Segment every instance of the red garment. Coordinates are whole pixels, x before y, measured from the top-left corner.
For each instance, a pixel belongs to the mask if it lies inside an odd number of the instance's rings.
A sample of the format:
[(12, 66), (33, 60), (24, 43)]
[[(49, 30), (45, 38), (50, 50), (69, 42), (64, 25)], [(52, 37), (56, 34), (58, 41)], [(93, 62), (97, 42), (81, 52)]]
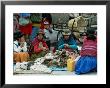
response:
[(34, 43), (34, 52), (38, 53), (42, 51), (41, 47), (40, 49), (39, 46), (40, 41), (41, 42), (43, 46), (44, 47), (48, 48), (47, 44), (46, 43), (43, 39), (41, 40), (36, 39), (36, 41), (35, 39), (36, 43)]
[(87, 40), (87, 36), (86, 38), (85, 36), (84, 41), (80, 54), (82, 56), (88, 55), (91, 56), (97, 56), (97, 38), (95, 41), (91, 40)]
[(32, 45), (35, 46), (37, 42), (38, 38), (37, 40), (37, 37), (35, 37), (32, 42)]
[(32, 23), (28, 24), (24, 26), (20, 25), (19, 28), (21, 32), (25, 34), (29, 34), (29, 36), (32, 32), (32, 24), (30, 24)]
[(42, 29), (44, 29), (44, 25), (42, 21), (41, 24), (40, 29), (44, 30)]

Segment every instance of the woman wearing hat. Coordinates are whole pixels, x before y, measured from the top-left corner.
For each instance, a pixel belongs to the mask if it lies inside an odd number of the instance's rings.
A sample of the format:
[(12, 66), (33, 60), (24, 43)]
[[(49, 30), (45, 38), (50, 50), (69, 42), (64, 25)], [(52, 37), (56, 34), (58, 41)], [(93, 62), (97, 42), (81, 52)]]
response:
[[(48, 50), (48, 47), (45, 41), (43, 38), (44, 37), (44, 33), (43, 30), (39, 30), (39, 32), (37, 33), (37, 37), (32, 41), (32, 44), (34, 46), (34, 51), (36, 55), (35, 58), (32, 59), (35, 59), (36, 58), (44, 56)], [(32, 56), (32, 57), (34, 57)]]
[(62, 38), (58, 41), (58, 49), (65, 49), (70, 51), (74, 51), (72, 50), (77, 49), (77, 45), (75, 40), (74, 40), (72, 36), (71, 38), (71, 33), (69, 29), (65, 29), (63, 33), (62, 32), (63, 36), (64, 37), (60, 37)]
[(88, 28), (86, 35), (84, 39), (82, 48), (80, 54), (81, 57), (79, 59), (76, 63), (75, 69), (75, 73), (77, 74), (81, 74), (84, 73), (82, 74), (86, 73), (96, 70), (97, 70), (97, 40), (94, 28), (90, 28), (89, 30)]
[(57, 39), (57, 35), (58, 31), (53, 30), (53, 27), (52, 29), (51, 24), (48, 20), (48, 19), (45, 18), (43, 21), (44, 28), (43, 28), (45, 35), (46, 39), (45, 39), (47, 44), (50, 50), (51, 45), (56, 43)]
[(24, 35), (20, 32), (15, 32), (14, 35), (14, 61), (17, 62), (27, 62), (28, 57), (29, 59), (29, 54), (27, 52), (27, 43), (25, 42)]

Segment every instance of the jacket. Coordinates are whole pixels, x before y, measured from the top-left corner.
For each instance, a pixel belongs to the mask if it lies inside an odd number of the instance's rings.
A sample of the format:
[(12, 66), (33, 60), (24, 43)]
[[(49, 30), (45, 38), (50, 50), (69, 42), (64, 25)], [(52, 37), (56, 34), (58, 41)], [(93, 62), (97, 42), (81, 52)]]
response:
[(75, 40), (71, 37), (70, 36), (68, 40), (65, 40), (62, 36), (58, 42), (58, 49), (64, 49), (64, 44), (68, 44), (71, 49), (77, 49), (77, 45)]
[(34, 52), (38, 53), (42, 51), (42, 48), (40, 47), (44, 47), (48, 48), (47, 44), (46, 43), (43, 39), (41, 40), (40, 41), (37, 37), (36, 40), (35, 39), (33, 43), (35, 44), (33, 44), (34, 48)]
[(19, 44), (18, 45), (18, 41), (14, 41), (14, 52), (27, 52), (27, 44), (28, 43), (24, 42), (24, 47), (21, 48)]

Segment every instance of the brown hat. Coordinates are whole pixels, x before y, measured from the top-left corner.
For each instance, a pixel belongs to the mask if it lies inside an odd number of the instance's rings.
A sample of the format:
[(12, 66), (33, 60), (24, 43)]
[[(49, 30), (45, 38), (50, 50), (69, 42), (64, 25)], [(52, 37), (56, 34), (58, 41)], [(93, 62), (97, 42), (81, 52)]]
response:
[(68, 29), (64, 29), (62, 33), (64, 35), (71, 35), (71, 31)]

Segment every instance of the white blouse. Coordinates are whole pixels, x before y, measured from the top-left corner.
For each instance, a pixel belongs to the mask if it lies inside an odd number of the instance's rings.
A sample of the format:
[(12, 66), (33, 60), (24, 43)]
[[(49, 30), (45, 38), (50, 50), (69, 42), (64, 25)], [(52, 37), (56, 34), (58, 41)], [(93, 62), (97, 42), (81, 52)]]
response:
[(14, 52), (19, 52), (24, 51), (22, 52), (27, 52), (27, 44), (28, 43), (24, 42), (24, 46), (22, 48), (18, 45), (18, 41), (14, 41)]

